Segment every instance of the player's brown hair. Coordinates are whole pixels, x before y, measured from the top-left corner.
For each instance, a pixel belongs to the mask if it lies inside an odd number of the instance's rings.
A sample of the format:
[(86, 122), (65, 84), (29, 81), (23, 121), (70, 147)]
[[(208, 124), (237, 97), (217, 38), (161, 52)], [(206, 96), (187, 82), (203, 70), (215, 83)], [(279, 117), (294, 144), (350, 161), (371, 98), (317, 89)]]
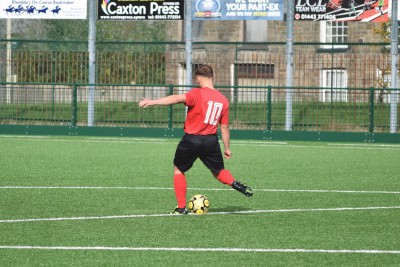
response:
[(195, 71), (195, 76), (201, 76), (211, 78), (213, 78), (213, 70), (211, 66), (205, 64), (202, 64), (198, 65)]

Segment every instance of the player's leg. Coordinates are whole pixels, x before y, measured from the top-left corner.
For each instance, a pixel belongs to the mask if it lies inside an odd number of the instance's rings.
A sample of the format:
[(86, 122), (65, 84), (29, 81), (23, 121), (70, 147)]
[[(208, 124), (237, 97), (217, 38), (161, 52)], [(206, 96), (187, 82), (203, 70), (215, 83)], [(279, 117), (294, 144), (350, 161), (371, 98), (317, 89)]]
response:
[(221, 182), (230, 186), (234, 189), (240, 192), (245, 195), (245, 196), (250, 197), (253, 195), (252, 189), (246, 185), (240, 182), (235, 180), (235, 179), (232, 175), (229, 170), (225, 169), (223, 169), (217, 174), (212, 172), (214, 176), (215, 177)]
[(187, 214), (188, 212), (186, 209), (186, 202), (187, 184), (185, 174), (180, 171), (175, 165), (174, 168), (174, 174), (173, 178), (174, 190), (177, 202), (177, 206), (175, 210), (171, 213), (176, 214)]
[(199, 157), (201, 160), (211, 172), (214, 177), (220, 182), (229, 186), (249, 197), (253, 194), (251, 188), (237, 181), (230, 172), (229, 170), (225, 169), (223, 158), (219, 142), (217, 136), (209, 136), (204, 140), (203, 144)]
[(190, 136), (185, 135), (181, 140), (177, 147), (175, 154), (174, 161), (174, 172), (173, 176), (174, 190), (177, 202), (177, 208), (171, 213), (176, 214), (187, 214), (186, 205), (187, 182), (186, 181), (185, 172), (189, 170), (193, 165), (194, 161), (197, 159), (196, 150), (191, 141)]

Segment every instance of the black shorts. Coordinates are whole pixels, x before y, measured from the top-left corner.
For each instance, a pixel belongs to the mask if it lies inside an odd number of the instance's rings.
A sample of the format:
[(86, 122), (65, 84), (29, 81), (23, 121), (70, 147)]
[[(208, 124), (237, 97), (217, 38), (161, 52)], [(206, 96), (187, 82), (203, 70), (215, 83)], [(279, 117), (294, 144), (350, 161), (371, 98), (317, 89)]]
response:
[(217, 135), (195, 135), (185, 134), (178, 145), (175, 154), (174, 161), (174, 165), (183, 173), (189, 170), (198, 157), (204, 164), (204, 165), (214, 173), (218, 175), (220, 171), (224, 169), (224, 164), (220, 146)]

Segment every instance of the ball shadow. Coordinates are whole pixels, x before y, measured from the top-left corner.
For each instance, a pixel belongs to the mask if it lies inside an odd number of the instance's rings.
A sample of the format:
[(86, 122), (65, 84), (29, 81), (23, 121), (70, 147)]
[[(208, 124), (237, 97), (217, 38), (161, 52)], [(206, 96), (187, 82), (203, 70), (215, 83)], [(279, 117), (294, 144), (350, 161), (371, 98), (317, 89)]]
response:
[(226, 206), (228, 207), (216, 208), (210, 208), (210, 212), (238, 212), (251, 210), (251, 209), (247, 207), (237, 206)]

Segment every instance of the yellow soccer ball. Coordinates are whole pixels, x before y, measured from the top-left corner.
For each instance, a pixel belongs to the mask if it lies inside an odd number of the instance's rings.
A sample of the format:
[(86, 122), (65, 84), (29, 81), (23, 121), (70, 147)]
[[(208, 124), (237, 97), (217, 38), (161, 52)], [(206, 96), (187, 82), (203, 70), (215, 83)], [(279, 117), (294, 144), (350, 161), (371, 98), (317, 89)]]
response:
[(208, 212), (210, 205), (210, 203), (207, 197), (203, 195), (199, 194), (195, 195), (190, 199), (188, 204), (188, 208), (192, 213), (199, 214), (205, 214)]

